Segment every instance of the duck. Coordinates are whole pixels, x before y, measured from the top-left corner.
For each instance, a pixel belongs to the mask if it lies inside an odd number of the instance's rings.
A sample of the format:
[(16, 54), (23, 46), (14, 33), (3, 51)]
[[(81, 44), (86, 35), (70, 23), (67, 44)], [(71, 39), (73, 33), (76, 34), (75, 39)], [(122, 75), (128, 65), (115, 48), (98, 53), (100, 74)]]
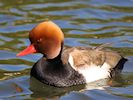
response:
[(24, 56), (30, 54), (36, 53), (40, 53), (43, 55), (33, 66), (31, 70), (31, 77), (34, 77), (45, 84), (58, 87), (65, 87), (82, 84), (86, 84), (92, 82), (102, 79), (110, 78), (112, 77), (122, 70), (127, 59), (123, 57), (120, 53), (107, 49), (103, 45), (95, 47), (81, 46), (70, 47), (64, 46), (64, 36), (63, 32), (59, 26), (53, 22), (49, 20), (45, 20), (47, 21), (42, 22), (37, 25), (29, 32), (29, 35), (30, 45), (25, 49), (16, 55), (19, 57), (20, 56)]

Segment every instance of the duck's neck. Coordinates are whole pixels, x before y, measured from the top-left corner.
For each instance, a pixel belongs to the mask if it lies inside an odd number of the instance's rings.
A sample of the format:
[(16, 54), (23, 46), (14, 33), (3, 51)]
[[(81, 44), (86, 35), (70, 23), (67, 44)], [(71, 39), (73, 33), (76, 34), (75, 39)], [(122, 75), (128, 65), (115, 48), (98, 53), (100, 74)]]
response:
[(61, 64), (62, 60), (61, 62), (61, 56), (63, 48), (63, 41), (61, 44), (61, 49), (59, 55), (53, 59), (47, 59), (48, 62), (57, 62), (55, 63), (60, 62)]

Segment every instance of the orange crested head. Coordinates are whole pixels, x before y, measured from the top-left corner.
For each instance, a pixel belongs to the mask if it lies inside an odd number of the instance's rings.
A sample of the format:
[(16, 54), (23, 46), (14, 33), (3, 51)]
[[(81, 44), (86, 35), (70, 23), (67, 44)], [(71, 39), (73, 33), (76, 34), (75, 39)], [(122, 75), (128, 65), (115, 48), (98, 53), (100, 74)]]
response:
[(31, 45), (29, 46), (21, 52), (18, 54), (16, 55), (18, 56), (22, 56), (33, 53), (38, 52), (43, 54), (47, 57), (45, 58), (52, 59), (56, 57), (60, 54), (63, 41), (64, 41), (64, 35), (62, 31), (59, 26), (58, 26), (54, 23), (51, 21), (45, 21), (41, 23), (36, 26), (31, 30), (29, 34), (29, 38), (31, 42)]

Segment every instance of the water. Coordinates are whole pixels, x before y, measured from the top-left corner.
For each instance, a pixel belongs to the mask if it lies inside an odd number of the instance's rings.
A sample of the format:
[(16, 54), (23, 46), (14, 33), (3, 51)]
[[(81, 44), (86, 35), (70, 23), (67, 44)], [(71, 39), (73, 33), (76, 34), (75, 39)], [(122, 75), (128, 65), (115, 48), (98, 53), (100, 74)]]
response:
[[(47, 100), (45, 99), (56, 100), (58, 99), (63, 100), (69, 100), (67, 99), (76, 100), (112, 100), (133, 100), (133, 0), (78, 0), (52, 0), (0, 0), (0, 74), (0, 100), (22, 100), (26, 99), (31, 100)], [(24, 57), (18, 58), (17, 59), (16, 54), (25, 48), (25, 46), (29, 45), (28, 32), (37, 24), (45, 20), (45, 19), (49, 19), (53, 21), (60, 26), (65, 34), (65, 46), (97, 46), (101, 44), (106, 43), (114, 42), (114, 45), (107, 47), (120, 53), (129, 59), (125, 66), (121, 76), (119, 78), (111, 80), (103, 80), (89, 84), (86, 86), (82, 85), (65, 88), (58, 88), (50, 86), (45, 85), (39, 82), (35, 79), (30, 79), (30, 70), (32, 66), (41, 56), (40, 54), (29, 55)]]

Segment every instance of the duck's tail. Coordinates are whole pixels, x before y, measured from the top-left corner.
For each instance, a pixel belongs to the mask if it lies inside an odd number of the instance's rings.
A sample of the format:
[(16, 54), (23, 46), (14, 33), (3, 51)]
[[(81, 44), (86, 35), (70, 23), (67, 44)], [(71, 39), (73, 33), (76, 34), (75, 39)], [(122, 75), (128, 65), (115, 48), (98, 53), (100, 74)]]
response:
[(122, 69), (124, 68), (124, 64), (129, 60), (123, 57), (118, 63), (115, 68), (114, 67), (111, 71), (111, 77), (114, 77), (121, 73)]

